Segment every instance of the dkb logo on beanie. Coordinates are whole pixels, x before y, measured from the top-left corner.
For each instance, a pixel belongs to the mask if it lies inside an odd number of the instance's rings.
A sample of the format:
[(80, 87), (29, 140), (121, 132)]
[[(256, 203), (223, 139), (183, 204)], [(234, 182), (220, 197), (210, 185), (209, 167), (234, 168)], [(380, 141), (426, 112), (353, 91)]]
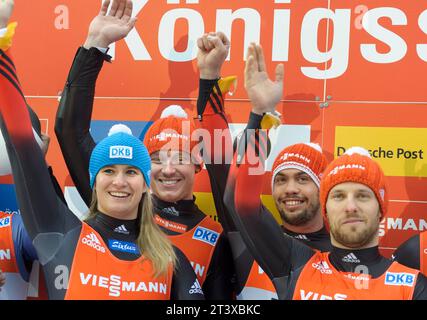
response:
[(150, 186), (151, 160), (149, 155), (147, 149), (139, 139), (133, 136), (130, 128), (122, 124), (113, 126), (110, 130), (109, 135), (98, 143), (92, 152), (89, 165), (90, 183), (91, 187), (93, 188), (97, 174), (104, 167), (114, 165), (128, 165), (139, 169), (143, 175), (147, 186)]
[(109, 156), (111, 159), (118, 158), (132, 159), (133, 157), (133, 149), (132, 147), (124, 146), (110, 146), (110, 154)]

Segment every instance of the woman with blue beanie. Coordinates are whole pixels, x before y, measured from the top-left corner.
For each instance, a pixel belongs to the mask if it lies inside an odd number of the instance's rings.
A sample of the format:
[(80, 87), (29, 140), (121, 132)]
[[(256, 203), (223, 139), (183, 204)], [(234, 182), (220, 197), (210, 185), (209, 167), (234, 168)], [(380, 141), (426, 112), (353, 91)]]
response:
[[(190, 263), (181, 251), (172, 245), (153, 220), (153, 211), (148, 190), (150, 183), (150, 157), (143, 143), (131, 134), (130, 129), (125, 132), (119, 126), (110, 131), (110, 135), (95, 147), (90, 158), (89, 174), (93, 195), (89, 218), (82, 223), (66, 206), (56, 194), (42, 152), (34, 138), (26, 103), (13, 68), (8, 68), (7, 72), (0, 72), (0, 122), (12, 168), (16, 191), (23, 221), (36, 250), (46, 278), (49, 299), (186, 299), (197, 300), (205, 298)], [(0, 51), (0, 61), (9, 64), (13, 61), (9, 54)]]
[[(198, 120), (194, 123), (190, 115), (179, 106), (170, 106), (162, 111), (160, 119), (153, 115), (154, 122), (147, 131), (145, 127), (139, 138), (144, 139), (152, 160), (151, 191), (156, 223), (168, 237), (186, 256), (190, 260), (207, 299), (212, 300), (230, 300), (234, 298), (234, 264), (228, 239), (222, 231), (221, 225), (210, 216), (215, 212), (213, 206), (203, 211), (198, 207), (194, 190), (197, 173), (202, 172), (202, 160), (199, 153), (199, 140), (195, 138), (198, 132), (208, 132), (213, 135), (217, 128), (228, 130), (223, 104), (224, 95), (228, 88), (219, 77), (221, 67), (227, 56), (227, 38), (219, 33), (215, 33), (216, 50), (205, 49), (201, 55), (205, 66), (201, 75), (198, 102)], [(132, 1), (120, 0), (105, 0), (101, 6), (101, 13), (95, 17), (90, 24), (86, 40), (76, 53), (64, 87), (55, 122), (55, 132), (69, 172), (75, 186), (85, 204), (89, 207), (92, 199), (92, 190), (88, 173), (90, 155), (96, 145), (90, 130), (94, 101), (96, 81), (104, 62), (112, 58), (107, 54), (108, 46), (126, 37), (132, 29), (124, 27), (132, 16)], [(228, 169), (225, 161), (220, 163), (217, 157), (215, 161), (205, 162), (207, 171), (203, 170), (202, 177), (207, 173), (214, 195), (217, 213), (224, 209), (221, 190), (225, 185)], [(160, 155), (163, 148), (168, 149), (166, 161), (161, 161)], [(135, 117), (141, 116), (147, 110), (135, 110)], [(223, 150), (217, 150), (211, 154), (213, 159), (218, 154)], [(180, 133), (177, 135), (170, 135), (170, 131)]]

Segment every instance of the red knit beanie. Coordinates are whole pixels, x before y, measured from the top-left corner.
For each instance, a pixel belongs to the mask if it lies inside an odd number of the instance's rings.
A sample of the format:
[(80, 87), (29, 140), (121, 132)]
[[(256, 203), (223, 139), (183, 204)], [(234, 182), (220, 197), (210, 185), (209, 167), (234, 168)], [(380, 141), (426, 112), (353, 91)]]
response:
[(144, 143), (147, 148), (150, 155), (161, 150), (167, 151), (171, 150), (187, 152), (187, 153), (192, 155), (192, 158), (196, 165), (201, 165), (203, 161), (200, 154), (198, 144), (199, 142), (191, 139), (192, 135), (195, 130), (195, 126), (191, 118), (189, 120), (187, 113), (179, 106), (173, 105), (166, 108), (162, 113), (161, 118), (155, 121), (148, 130), (144, 138)]
[(326, 217), (326, 203), (330, 190), (335, 186), (341, 183), (350, 182), (360, 183), (365, 185), (373, 191), (379, 203), (382, 217), (387, 213), (388, 200), (388, 196), (385, 183), (385, 177), (380, 165), (371, 158), (368, 151), (366, 149), (359, 147), (352, 147), (346, 151), (343, 155), (339, 157), (329, 164), (324, 173), (324, 175), (321, 181), (320, 192), (320, 199), (322, 207), (322, 212)]
[(318, 187), (320, 186), (320, 180), (323, 172), (327, 165), (327, 160), (323, 153), (321, 148), (318, 144), (310, 143), (299, 143), (287, 147), (281, 151), (275, 160), (272, 169), (272, 191), (273, 189), (275, 176), (281, 171), (285, 169), (297, 169), (307, 173)]

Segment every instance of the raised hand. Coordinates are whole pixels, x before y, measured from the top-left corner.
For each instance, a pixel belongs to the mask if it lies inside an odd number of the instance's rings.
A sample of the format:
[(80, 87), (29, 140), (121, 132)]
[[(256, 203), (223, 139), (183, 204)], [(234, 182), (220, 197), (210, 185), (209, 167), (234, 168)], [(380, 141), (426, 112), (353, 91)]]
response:
[(283, 91), (284, 68), (283, 64), (277, 65), (275, 73), (276, 72), (275, 81), (270, 80), (267, 73), (263, 51), (261, 46), (253, 43), (249, 47), (247, 53), (247, 57), (245, 69), (244, 83), (247, 93), (252, 105), (253, 111), (255, 113), (261, 114), (274, 111), (275, 107), (282, 97)]
[(7, 27), (10, 17), (13, 11), (14, 5), (14, 1), (12, 0), (0, 0), (0, 29)]
[(215, 79), (220, 78), (221, 68), (228, 54), (230, 46), (230, 42), (224, 33), (220, 32), (212, 33), (205, 34), (197, 40), (198, 51), (197, 60), (198, 68), (200, 72), (200, 78), (205, 79)]
[(101, 47), (106, 48), (111, 44), (126, 37), (133, 28), (137, 19), (132, 17), (133, 4), (131, 0), (113, 0), (112, 5), (107, 15), (108, 8), (111, 0), (105, 0), (102, 4), (100, 12), (92, 21), (89, 27), (88, 35), (84, 47), (88, 49), (91, 47)]

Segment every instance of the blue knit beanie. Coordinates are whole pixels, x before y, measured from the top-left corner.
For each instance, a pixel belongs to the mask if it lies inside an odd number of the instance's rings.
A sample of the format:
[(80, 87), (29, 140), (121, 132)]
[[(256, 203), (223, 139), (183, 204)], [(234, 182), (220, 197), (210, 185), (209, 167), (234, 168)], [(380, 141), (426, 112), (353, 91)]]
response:
[(151, 160), (147, 150), (147, 149), (139, 139), (132, 135), (131, 129), (121, 123), (112, 127), (107, 137), (100, 141), (93, 150), (90, 159), (89, 167), (90, 183), (92, 189), (93, 187), (96, 176), (103, 167), (110, 165), (128, 165), (133, 166), (139, 169), (143, 175), (148, 188), (150, 186)]

